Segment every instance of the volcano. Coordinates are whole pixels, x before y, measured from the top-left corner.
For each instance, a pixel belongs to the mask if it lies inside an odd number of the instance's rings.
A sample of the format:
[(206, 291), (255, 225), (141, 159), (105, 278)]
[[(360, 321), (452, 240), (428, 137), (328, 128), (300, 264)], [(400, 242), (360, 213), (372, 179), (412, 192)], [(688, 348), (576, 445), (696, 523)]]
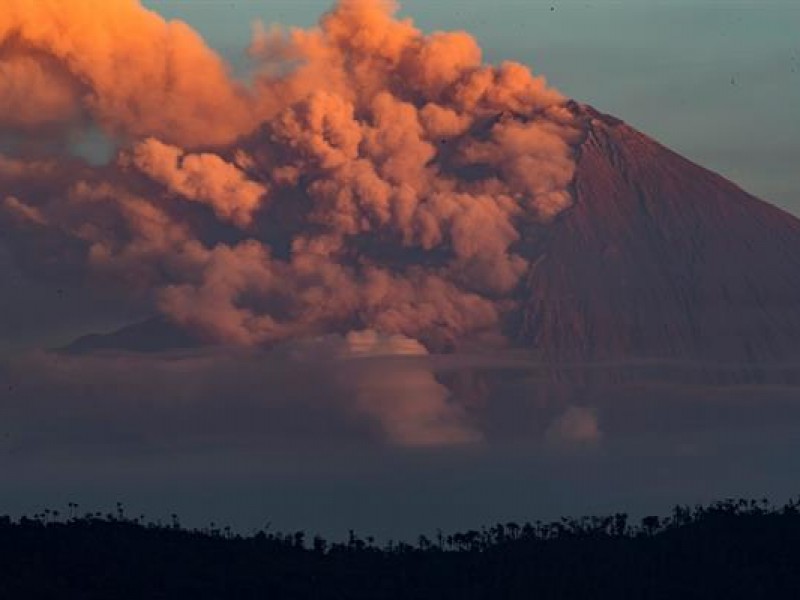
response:
[[(574, 102), (569, 107), (584, 125), (585, 137), (577, 149), (577, 168), (572, 187), (573, 205), (542, 229), (534, 260), (520, 292), (518, 315), (508, 335), (520, 345), (532, 349), (547, 362), (561, 363), (631, 359), (684, 359), (757, 364), (786, 360), (800, 354), (800, 220), (752, 196), (725, 179), (676, 154), (620, 120)], [(148, 351), (185, 347), (195, 341), (176, 327), (150, 321), (109, 334), (83, 337), (65, 349), (74, 352), (114, 349)]]
[(574, 107), (587, 121), (587, 136), (579, 148), (578, 166), (573, 186), (574, 206), (549, 228), (544, 248), (527, 281), (520, 339), (554, 362), (626, 358), (681, 358), (731, 362), (764, 363), (791, 358), (800, 352), (800, 220), (756, 198), (725, 179), (685, 159), (614, 117), (606, 116), (589, 107)]

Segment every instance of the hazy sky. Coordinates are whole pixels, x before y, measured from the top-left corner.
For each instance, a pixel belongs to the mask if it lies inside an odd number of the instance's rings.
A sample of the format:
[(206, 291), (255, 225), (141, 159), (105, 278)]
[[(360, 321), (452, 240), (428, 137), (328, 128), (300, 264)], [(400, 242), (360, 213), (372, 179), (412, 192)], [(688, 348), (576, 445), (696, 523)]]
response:
[[(469, 529), (484, 524), (628, 511), (635, 517), (667, 512), (676, 504), (694, 504), (728, 497), (769, 498), (779, 503), (795, 496), (800, 440), (797, 429), (800, 412), (796, 385), (745, 385), (664, 383), (639, 373), (639, 381), (590, 385), (550, 385), (533, 359), (523, 357), (377, 358), (286, 360), (269, 353), (211, 351), (169, 355), (73, 357), (33, 354), (0, 360), (0, 419), (0, 512), (27, 513), (77, 502), (86, 510), (108, 510), (121, 500), (132, 512), (165, 519), (174, 511), (189, 525), (229, 524), (245, 532), (271, 523), (274, 530), (321, 532), (342, 540), (350, 528), (385, 538), (415, 539), (416, 534)], [(438, 434), (448, 435), (454, 425), (479, 434), (472, 443), (420, 445), (408, 437), (386, 439), (393, 423), (413, 427), (426, 419), (425, 405), (430, 408), (432, 372), (455, 387), (454, 405), (464, 407), (463, 413), (443, 413)], [(689, 381), (696, 367), (684, 365), (676, 371)]]
[[(456, 1), (404, 0), (401, 14), (412, 17), (425, 31), (464, 29), (476, 36), (490, 62), (511, 59), (527, 63), (567, 94), (626, 120), (678, 152), (730, 178), (751, 193), (800, 215), (800, 172), (797, 166), (800, 144), (800, 3), (793, 0), (491, 0), (466, 0)], [(144, 3), (167, 17), (184, 19), (205, 35), (208, 42), (234, 61), (240, 58), (254, 20), (307, 27), (332, 5), (329, 0), (148, 0)]]

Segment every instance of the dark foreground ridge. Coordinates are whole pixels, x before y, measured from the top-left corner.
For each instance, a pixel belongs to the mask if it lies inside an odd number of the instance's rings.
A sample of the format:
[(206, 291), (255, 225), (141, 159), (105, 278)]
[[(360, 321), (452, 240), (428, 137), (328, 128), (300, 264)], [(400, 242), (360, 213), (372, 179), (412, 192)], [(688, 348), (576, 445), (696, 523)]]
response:
[(416, 544), (392, 543), (380, 547), (351, 533), (349, 541), (331, 544), (318, 537), (308, 541), (304, 533), (282, 534), (261, 532), (246, 538), (220, 529), (186, 530), (175, 520), (171, 525), (149, 524), (125, 517), (120, 507), (117, 513), (59, 520), (56, 511), (18, 521), (0, 517), (0, 598), (19, 599), (212, 599), (341, 599), (606, 598), (800, 598), (800, 500), (775, 509), (764, 502), (729, 500), (704, 507), (676, 507), (669, 518), (647, 517), (633, 526), (625, 514), (519, 525), (514, 522), (452, 535), (421, 536)]

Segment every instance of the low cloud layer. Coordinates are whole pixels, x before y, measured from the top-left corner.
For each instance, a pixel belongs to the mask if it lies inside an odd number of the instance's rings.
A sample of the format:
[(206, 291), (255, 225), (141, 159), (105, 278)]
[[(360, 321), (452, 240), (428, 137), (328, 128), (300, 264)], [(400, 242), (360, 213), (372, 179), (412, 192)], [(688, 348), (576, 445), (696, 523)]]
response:
[(150, 441), (159, 446), (172, 437), (179, 443), (255, 444), (256, 448), (296, 438), (304, 443), (317, 432), (322, 444), (350, 439), (380, 445), (407, 447), (454, 446), (478, 443), (484, 439), (467, 406), (439, 380), (425, 348), (414, 340), (400, 336), (385, 336), (368, 331), (295, 340), (266, 351), (228, 349), (145, 355), (111, 353), (93, 356), (75, 356), (37, 352), (0, 361), (1, 415), (11, 437), (47, 447), (90, 447), (99, 441), (123, 447), (130, 440), (146, 451)]

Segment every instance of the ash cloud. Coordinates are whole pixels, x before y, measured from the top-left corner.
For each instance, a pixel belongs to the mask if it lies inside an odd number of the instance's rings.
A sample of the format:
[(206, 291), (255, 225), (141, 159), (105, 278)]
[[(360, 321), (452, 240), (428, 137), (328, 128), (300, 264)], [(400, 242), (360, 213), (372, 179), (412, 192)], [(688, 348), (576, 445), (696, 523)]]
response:
[(483, 441), (483, 435), (477, 423), (473, 423), (464, 399), (440, 381), (441, 373), (425, 348), (419, 341), (400, 335), (385, 335), (372, 330), (350, 331), (345, 335), (327, 335), (314, 338), (295, 339), (274, 348), (278, 355), (288, 358), (294, 364), (313, 365), (328, 374), (330, 383), (343, 392), (353, 413), (371, 422), (381, 438), (395, 445), (410, 447), (445, 446), (471, 444)]
[[(79, 272), (95, 285), (113, 286), (212, 344), (262, 346), (296, 338), (369, 329), (382, 336), (405, 336), (433, 351), (453, 349), (464, 339), (500, 339), (505, 320), (515, 311), (517, 290), (531, 263), (524, 251), (537, 224), (547, 223), (571, 204), (568, 189), (574, 170), (573, 147), (581, 133), (561, 95), (521, 64), (484, 65), (478, 44), (465, 32), (421, 33), (410, 20), (396, 18), (394, 3), (377, 0), (342, 0), (311, 29), (258, 28), (248, 50), (256, 68), (250, 81), (235, 80), (226, 65), (186, 23), (165, 20), (133, 0), (8, 0), (0, 20), (0, 112), (3, 241), (22, 262), (41, 273)], [(111, 163), (95, 167), (68, 156), (69, 138), (77, 131), (100, 128), (118, 147)]]

